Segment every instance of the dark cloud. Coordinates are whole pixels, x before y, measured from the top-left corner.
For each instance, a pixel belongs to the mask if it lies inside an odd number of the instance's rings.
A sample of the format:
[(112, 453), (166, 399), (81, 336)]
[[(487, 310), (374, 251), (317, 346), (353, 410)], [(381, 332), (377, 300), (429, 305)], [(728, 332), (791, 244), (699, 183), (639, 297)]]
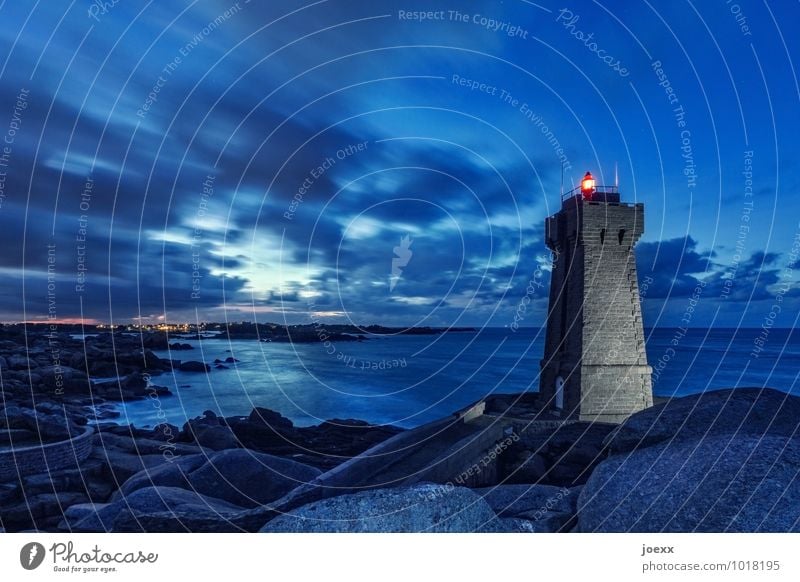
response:
[[(120, 2), (93, 20), (83, 5), (45, 4), (8, 3), (1, 7), (0, 137), (22, 88), (31, 90), (5, 179), (0, 215), (0, 265), (7, 280), (0, 293), (0, 313), (9, 320), (46, 314), (47, 243), (57, 247), (58, 312), (63, 318), (88, 317), (123, 320), (138, 316), (213, 317), (222, 308), (245, 311), (257, 307), (266, 318), (304, 319), (315, 309), (365, 321), (451, 323), (461, 316), (481, 325), (497, 310), (506, 321), (538, 273), (529, 325), (541, 324), (549, 277), (541, 224), (559, 206), (560, 148), (570, 164), (565, 180), (572, 184), (588, 166), (606, 177), (617, 160), (626, 197), (646, 191), (648, 238), (636, 247), (640, 277), (652, 277), (647, 301), (687, 297), (701, 280), (708, 296), (743, 304), (773, 295), (786, 250), (753, 239), (736, 265), (731, 237), (711, 235), (727, 219), (714, 196), (667, 195), (686, 181), (672, 112), (644, 54), (605, 9), (581, 7), (581, 24), (594, 23), (605, 51), (623, 56), (633, 76), (628, 84), (554, 21), (555, 14), (529, 3), (479, 1), (462, 10), (528, 29), (529, 38), (511, 37), (469, 21), (447, 20), (423, 23), (400, 19), (397, 11), (455, 8), (423, 1), (283, 2), (240, 3), (234, 15), (208, 27), (236, 2), (215, 0), (190, 6), (179, 2), (149, 3)], [(708, 54), (688, 68), (649, 7), (613, 1), (608, 6), (663, 62), (692, 117), (695, 156), (704, 165), (704, 192), (739, 191), (741, 169), (739, 113), (722, 67)], [(765, 103), (753, 83), (740, 85), (743, 101), (759, 104), (746, 112), (759, 168), (771, 168), (774, 139), (761, 135), (768, 110), (784, 121), (775, 129), (780, 138), (797, 135), (797, 116), (782, 103)], [(767, 221), (776, 186), (762, 170), (754, 188), (761, 205), (752, 220)], [(412, 237), (411, 254), (394, 289), (389, 289), (395, 248), (404, 235)], [(769, 227), (786, 240), (797, 205), (792, 197)], [(761, 76), (729, 34), (720, 36), (723, 48), (738, 56), (739, 70)], [(88, 269), (85, 291), (75, 292), (80, 241)], [(775, 94), (791, 94), (795, 87), (772, 70)], [(782, 147), (780, 168), (792, 168), (797, 155)], [(471, 90), (455, 78), (475, 80), (497, 90)], [(715, 125), (705, 106), (709, 98), (718, 117), (734, 122)], [(782, 169), (781, 184), (797, 184), (796, 171)], [(80, 198), (89, 175), (94, 182), (90, 201)], [(707, 164), (718, 158), (726, 161), (716, 176)], [(660, 7), (671, 22), (679, 17), (673, 7)], [(687, 209), (692, 211), (691, 235), (684, 230)], [(641, 130), (653, 123), (658, 143)], [(656, 197), (661, 183), (666, 184), (663, 203)], [(190, 297), (199, 279), (200, 298)], [(702, 72), (703, 92), (693, 71)], [(86, 241), (75, 240), (84, 227)]]

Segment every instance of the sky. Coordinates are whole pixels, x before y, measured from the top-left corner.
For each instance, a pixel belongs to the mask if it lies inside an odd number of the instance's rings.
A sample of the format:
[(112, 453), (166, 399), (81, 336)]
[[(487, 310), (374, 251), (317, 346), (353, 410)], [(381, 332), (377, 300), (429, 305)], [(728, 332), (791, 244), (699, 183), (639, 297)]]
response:
[(0, 320), (113, 322), (252, 321), (460, 326), (542, 326), (546, 315), (550, 257), (543, 240), (544, 219), (559, 210), (561, 182), (572, 188), (588, 169), (604, 184), (618, 183), (623, 200), (645, 204), (645, 232), (636, 248), (645, 326), (794, 327), (800, 308), (800, 213), (798, 159), (800, 92), (796, 67), (800, 41), (791, 29), (800, 16), (797, 3), (715, 2), (392, 1), (372, 0), (269, 1), (0, 1), (0, 272)]

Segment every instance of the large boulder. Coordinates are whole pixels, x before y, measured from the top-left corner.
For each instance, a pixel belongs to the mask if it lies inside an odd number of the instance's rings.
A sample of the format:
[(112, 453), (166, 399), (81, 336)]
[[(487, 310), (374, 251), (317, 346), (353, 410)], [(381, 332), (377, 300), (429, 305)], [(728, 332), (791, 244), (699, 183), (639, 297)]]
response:
[(724, 435), (774, 435), (791, 436), (800, 434), (800, 398), (769, 388), (737, 388), (711, 391), (680, 398), (675, 398), (632, 415), (606, 439), (611, 453), (621, 453), (671, 440), (695, 440), (709, 436)]
[(457, 487), (452, 488), (433, 484), (418, 484), (414, 486), (372, 490), (326, 499), (309, 504), (279, 516), (267, 523), (260, 531), (265, 532), (390, 532), (462, 532), (493, 531), (492, 524), (497, 518), (487, 503), (478, 495), (467, 488)]
[(534, 533), (545, 532), (550, 533), (568, 531), (574, 526), (577, 500), (581, 487), (568, 488), (545, 485), (532, 485), (510, 484), (473, 490), (480, 495), (501, 519), (494, 523), (494, 531), (503, 532), (527, 532)]
[(521, 517), (525, 519), (535, 519), (538, 514), (551, 511), (566, 513), (574, 513), (581, 487), (571, 488), (543, 485), (522, 485), (512, 484), (477, 489), (473, 490), (481, 496), (499, 517)]
[(180, 458), (174, 462), (151, 471), (146, 470), (134, 476), (122, 486), (120, 494), (115, 495), (115, 499), (139, 489), (153, 485), (185, 488), (206, 495), (216, 497), (245, 508), (257, 507), (281, 498), (294, 488), (310, 482), (321, 474), (318, 469), (287, 459), (243, 449), (235, 449), (218, 452), (207, 459), (202, 455)]
[(200, 425), (195, 428), (194, 433), (195, 441), (199, 445), (216, 451), (235, 448), (240, 444), (236, 436), (229, 426), (222, 425)]
[(187, 372), (207, 372), (211, 370), (210, 365), (197, 361), (185, 361), (187, 362), (182, 362), (179, 366), (180, 371)]
[(194, 454), (176, 457), (172, 462), (164, 463), (152, 469), (145, 469), (131, 476), (112, 496), (112, 502), (121, 499), (137, 490), (153, 486), (172, 487), (187, 489), (192, 489), (189, 479), (189, 474), (200, 467), (208, 460), (204, 454)]
[(781, 436), (721, 435), (694, 441), (672, 441), (610, 458), (599, 465), (582, 491), (578, 501), (579, 530), (585, 532), (798, 532), (800, 528), (800, 439)]
[(321, 474), (320, 470), (288, 459), (242, 449), (223, 450), (212, 456), (206, 464), (191, 473), (190, 482), (195, 490), (201, 493), (215, 496), (244, 507), (254, 507), (268, 503), (283, 496), (296, 487), (309, 483)]
[(136, 491), (110, 504), (99, 504), (93, 507), (85, 504), (78, 508), (65, 512), (67, 521), (73, 531), (87, 532), (106, 531), (149, 531), (138, 524), (139, 518), (153, 515), (177, 517), (175, 531), (185, 531), (190, 528), (181, 526), (181, 516), (225, 522), (232, 516), (241, 512), (241, 508), (219, 499), (175, 487), (148, 487)]
[(186, 440), (195, 441), (198, 445), (214, 450), (220, 450), (240, 447), (240, 443), (235, 433), (227, 424), (224, 418), (219, 417), (212, 411), (205, 411), (202, 417), (197, 417), (184, 424), (181, 434), (181, 439)]

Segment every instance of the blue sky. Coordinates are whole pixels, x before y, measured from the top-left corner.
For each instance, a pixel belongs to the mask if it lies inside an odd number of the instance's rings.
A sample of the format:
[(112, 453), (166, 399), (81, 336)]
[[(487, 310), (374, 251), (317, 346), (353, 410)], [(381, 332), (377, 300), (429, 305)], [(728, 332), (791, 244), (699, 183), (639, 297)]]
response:
[(616, 166), (623, 198), (646, 204), (646, 231), (636, 251), (641, 279), (652, 281), (644, 294), (645, 325), (679, 325), (698, 284), (703, 286), (690, 325), (759, 326), (778, 303), (776, 326), (792, 327), (798, 311), (797, 237), (800, 232), (798, 189), (798, 41), (791, 28), (800, 15), (797, 4), (745, 2), (469, 2), (320, 1), (316, 2), (140, 1), (108, 2), (0, 2), (0, 133), (11, 139), (0, 194), (0, 239), (3, 243), (0, 318), (7, 321), (44, 320), (53, 310), (58, 320), (143, 321), (223, 320), (376, 322), (403, 325), (509, 325), (525, 298), (522, 325), (542, 325), (548, 294), (529, 280), (548, 282), (542, 221), (558, 208), (562, 163), (569, 184), (591, 169), (603, 183), (613, 183)]

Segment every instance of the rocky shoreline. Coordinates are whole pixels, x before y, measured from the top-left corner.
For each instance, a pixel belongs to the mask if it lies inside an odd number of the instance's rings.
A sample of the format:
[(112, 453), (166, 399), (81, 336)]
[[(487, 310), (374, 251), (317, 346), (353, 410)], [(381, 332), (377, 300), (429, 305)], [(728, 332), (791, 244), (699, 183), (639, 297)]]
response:
[[(261, 531), (268, 532), (357, 531), (548, 532), (643, 531), (800, 531), (800, 398), (767, 388), (738, 388), (667, 400), (636, 414), (621, 425), (564, 421), (543, 410), (533, 394), (493, 396), (451, 417), (408, 431), (351, 419), (333, 419), (313, 427), (298, 427), (275, 411), (255, 407), (249, 415), (223, 418), (209, 411), (179, 427), (162, 423), (151, 430), (118, 424), (113, 403), (167, 393), (147, 380), (186, 363), (158, 358), (152, 350), (165, 349), (166, 333), (131, 336), (100, 334), (83, 342), (65, 334), (29, 334), (21, 340), (12, 333), (0, 336), (1, 399), (0, 404), (0, 475), (0, 528), (5, 531)], [(43, 445), (73, 444), (90, 437), (86, 456), (62, 454), (48, 471), (27, 470), (25, 453)], [(111, 367), (123, 380), (90, 383), (89, 377), (110, 373)], [(53, 363), (53, 341), (58, 342), (59, 362)], [(189, 351), (178, 342), (169, 349)], [(198, 372), (211, 365), (199, 362)]]

